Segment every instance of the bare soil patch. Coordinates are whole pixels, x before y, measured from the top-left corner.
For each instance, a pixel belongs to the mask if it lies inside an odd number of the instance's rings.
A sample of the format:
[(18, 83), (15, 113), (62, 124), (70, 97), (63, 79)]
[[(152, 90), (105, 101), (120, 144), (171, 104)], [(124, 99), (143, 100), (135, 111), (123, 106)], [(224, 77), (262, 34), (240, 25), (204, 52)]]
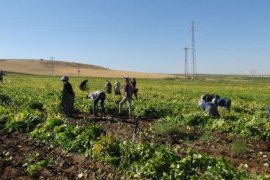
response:
[[(20, 133), (0, 133), (0, 174), (3, 179), (76, 179), (120, 179), (125, 175), (113, 167), (78, 154), (64, 152), (59, 148), (45, 144), (36, 142), (25, 135)], [(200, 153), (208, 153), (210, 156), (219, 158), (222, 157), (232, 162), (233, 166), (238, 167), (241, 165), (249, 172), (255, 174), (270, 174), (269, 162), (270, 164), (270, 140), (257, 140), (243, 139), (231, 137), (226, 134), (219, 133), (215, 133), (203, 140), (199, 138), (195, 140), (185, 141), (175, 138), (173, 146), (178, 146), (180, 155), (184, 155), (186, 147), (191, 147)], [(133, 139), (133, 133), (137, 123), (139, 131), (135, 142), (145, 139), (144, 134), (155, 120), (140, 118), (119, 117), (115, 116), (95, 117), (88, 114), (80, 113), (75, 117), (67, 120), (68, 123), (75, 124), (79, 126), (92, 125), (97, 125), (103, 127), (107, 134), (119, 139), (130, 141)], [(24, 167), (26, 157), (34, 153), (39, 153), (39, 160), (44, 159), (51, 161), (50, 166), (42, 169), (36, 174), (30, 176), (25, 165)], [(198, 132), (194, 132), (194, 136), (198, 136)]]
[[(69, 179), (116, 179), (120, 179), (123, 174), (113, 167), (93, 160), (85, 157), (86, 156), (71, 153), (67, 153), (63, 152), (60, 148), (53, 148), (45, 144), (33, 141), (29, 139), (26, 135), (19, 133), (8, 133), (6, 134), (1, 134), (0, 139), (0, 173), (1, 179)], [(38, 173), (30, 176), (27, 170), (26, 160), (31, 154), (35, 155), (38, 154), (37, 160), (48, 160), (50, 165), (38, 171)]]
[(233, 166), (237, 167), (241, 166), (249, 172), (253, 174), (270, 174), (270, 167), (269, 169), (270, 162), (270, 140), (256, 140), (246, 139), (240, 138), (230, 137), (226, 134), (222, 133), (216, 133), (208, 140), (200, 140), (188, 142), (177, 144), (184, 149), (187, 147), (191, 147), (200, 153), (207, 153), (213, 157), (219, 158), (223, 157), (231, 162)]

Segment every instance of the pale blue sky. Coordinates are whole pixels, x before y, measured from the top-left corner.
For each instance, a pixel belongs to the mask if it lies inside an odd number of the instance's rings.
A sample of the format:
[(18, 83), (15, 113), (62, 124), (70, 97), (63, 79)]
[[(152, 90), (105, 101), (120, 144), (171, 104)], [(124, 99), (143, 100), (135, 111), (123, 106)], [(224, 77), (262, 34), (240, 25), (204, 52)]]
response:
[[(0, 0), (0, 59), (6, 58), (47, 59), (52, 55), (57, 60), (63, 60), (98, 65), (114, 69), (147, 72), (184, 73), (184, 47), (191, 47), (191, 22), (194, 21), (196, 28), (195, 38), (196, 42), (197, 66), (198, 73), (221, 73), (248, 74), (250, 70), (256, 69), (259, 74), (270, 74), (270, 0), (265, 0)], [(191, 61), (191, 51), (189, 51), (189, 60)]]

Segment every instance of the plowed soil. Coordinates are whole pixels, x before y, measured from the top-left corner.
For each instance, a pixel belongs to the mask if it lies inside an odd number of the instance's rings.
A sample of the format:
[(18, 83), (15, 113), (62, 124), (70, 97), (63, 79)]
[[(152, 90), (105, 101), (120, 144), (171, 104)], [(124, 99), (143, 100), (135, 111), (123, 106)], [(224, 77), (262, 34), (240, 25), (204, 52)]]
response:
[[(0, 175), (1, 179), (96, 179), (120, 179), (125, 175), (117, 169), (109, 165), (87, 158), (83, 155), (63, 152), (60, 148), (37, 142), (26, 135), (21, 133), (2, 133), (0, 135)], [(191, 147), (201, 153), (207, 153), (211, 156), (216, 157), (223, 157), (229, 160), (236, 167), (242, 165), (249, 173), (258, 174), (270, 173), (270, 141), (241, 139), (235, 139), (225, 134), (220, 134), (216, 133), (203, 140), (184, 141), (180, 139), (175, 139), (173, 146), (179, 146), (181, 154), (185, 152), (186, 147)], [(80, 114), (75, 118), (70, 118), (67, 122), (81, 126), (93, 124), (102, 126), (105, 130), (107, 134), (120, 139), (137, 142), (145, 138), (143, 132), (147, 131), (151, 124), (154, 120), (123, 117), (110, 117), (110, 116), (95, 118), (88, 115)], [(31, 155), (36, 155), (38, 160), (46, 159), (50, 162), (48, 166), (39, 170), (38, 173), (30, 175), (27, 171), (27, 164), (26, 159)], [(138, 133), (134, 139), (134, 128), (138, 122)], [(235, 146), (236, 142), (241, 142), (240, 146)]]

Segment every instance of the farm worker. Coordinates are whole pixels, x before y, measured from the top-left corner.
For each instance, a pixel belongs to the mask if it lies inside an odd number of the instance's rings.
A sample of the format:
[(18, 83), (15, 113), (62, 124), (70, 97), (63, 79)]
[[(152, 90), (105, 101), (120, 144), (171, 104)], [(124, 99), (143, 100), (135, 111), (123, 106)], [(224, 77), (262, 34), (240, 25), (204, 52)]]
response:
[(119, 81), (117, 80), (116, 80), (114, 85), (114, 89), (115, 95), (121, 95), (121, 91), (120, 90), (121, 86)]
[(133, 78), (131, 79), (132, 91), (132, 96), (134, 93), (136, 100), (137, 98), (138, 88), (136, 86), (137, 83), (135, 78)]
[(133, 115), (132, 114), (132, 110), (131, 106), (132, 102), (132, 97), (131, 95), (132, 87), (130, 83), (129, 77), (127, 76), (124, 77), (125, 81), (124, 92), (124, 96), (122, 100), (120, 101), (119, 106), (119, 114), (120, 116), (122, 111), (123, 105), (127, 102), (128, 102), (129, 110), (129, 116)]
[(93, 113), (95, 117), (97, 115), (98, 107), (98, 102), (100, 101), (102, 112), (104, 115), (105, 113), (105, 111), (104, 102), (106, 98), (106, 96), (105, 92), (99, 90), (95, 91), (89, 94), (89, 96), (88, 94), (86, 98), (91, 99), (93, 102)]
[(88, 80), (87, 79), (85, 80), (80, 83), (80, 84), (79, 88), (83, 91), (87, 90), (87, 84)]
[(68, 116), (71, 117), (73, 116), (74, 108), (73, 106), (74, 102), (75, 95), (71, 84), (67, 81), (69, 81), (69, 77), (67, 76), (63, 76), (61, 79), (62, 83), (63, 81), (62, 99), (62, 105), (64, 113)]
[(111, 94), (112, 88), (112, 86), (110, 82), (108, 81), (110, 80), (107, 80), (105, 85), (105, 89), (107, 94)]
[(212, 100), (213, 104), (214, 104), (220, 107), (224, 107), (225, 108), (229, 111), (230, 111), (231, 105), (231, 99), (227, 98), (215, 98)]
[(3, 82), (3, 76), (5, 76), (6, 75), (3, 70), (0, 70), (0, 80), (2, 84)]
[(208, 102), (204, 100), (200, 100), (199, 102), (199, 106), (202, 110), (206, 112), (206, 114), (215, 118), (219, 118), (220, 116), (220, 114), (219, 114), (217, 106), (211, 102)]

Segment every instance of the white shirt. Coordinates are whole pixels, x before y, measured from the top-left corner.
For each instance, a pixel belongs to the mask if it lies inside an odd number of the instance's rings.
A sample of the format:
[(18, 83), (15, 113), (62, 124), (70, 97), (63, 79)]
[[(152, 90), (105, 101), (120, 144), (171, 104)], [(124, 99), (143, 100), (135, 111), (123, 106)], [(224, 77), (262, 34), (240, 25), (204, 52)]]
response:
[(97, 91), (95, 91), (89, 94), (88, 97), (90, 99), (94, 101), (95, 98), (101, 93), (103, 92), (99, 90)]
[(115, 82), (114, 87), (114, 88), (116, 92), (120, 92), (120, 83), (119, 82)]

